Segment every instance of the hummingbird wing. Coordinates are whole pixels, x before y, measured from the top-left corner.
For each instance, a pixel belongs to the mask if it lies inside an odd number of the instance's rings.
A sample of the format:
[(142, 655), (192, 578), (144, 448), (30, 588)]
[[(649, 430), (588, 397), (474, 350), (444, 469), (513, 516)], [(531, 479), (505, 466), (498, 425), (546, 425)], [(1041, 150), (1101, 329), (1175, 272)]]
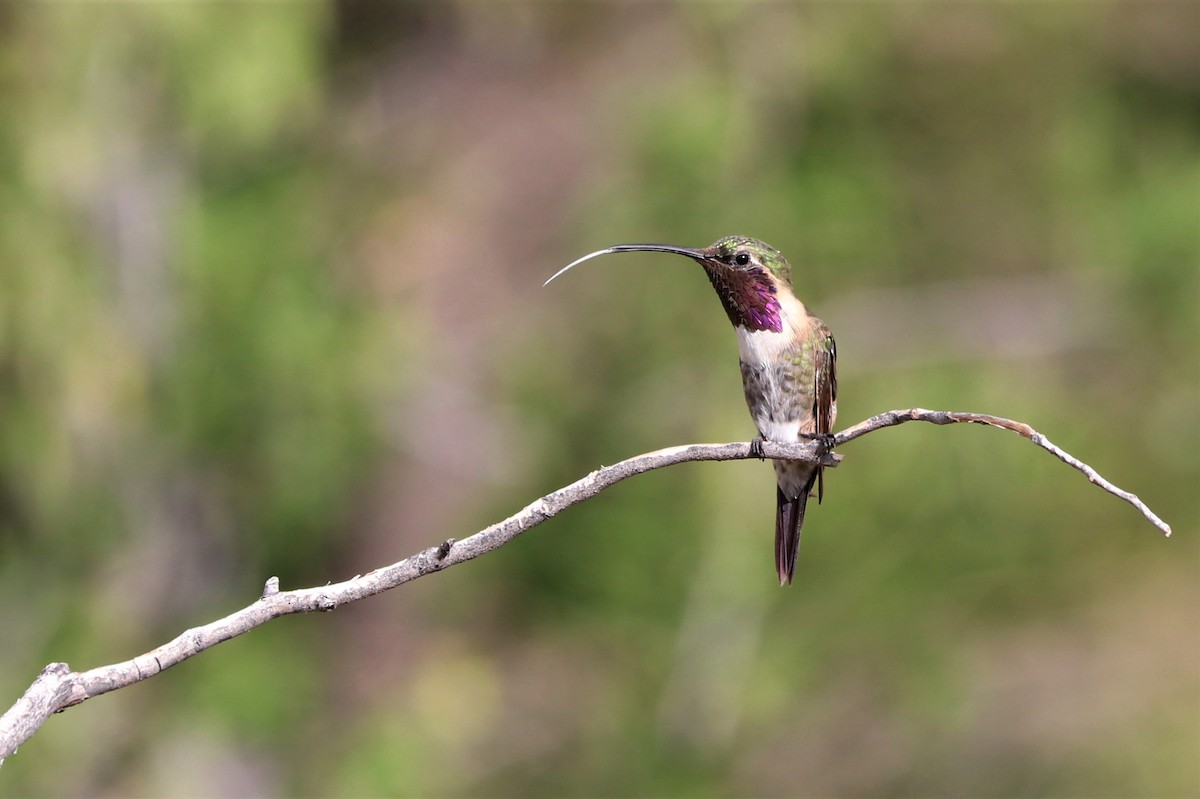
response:
[[(836, 342), (827, 325), (823, 321), (812, 317), (813, 327), (811, 335), (816, 339), (815, 343), (813, 401), (814, 432), (819, 435), (830, 435), (835, 421), (837, 408)], [(818, 502), (823, 500), (823, 466), (816, 469)]]
[[(777, 503), (775, 549), (777, 570), (781, 585), (789, 584), (792, 580), (808, 498), (815, 485), (819, 503), (823, 495), (823, 467), (800, 462), (776, 462), (781, 484), (777, 490)], [(823, 436), (831, 434), (836, 414), (837, 381), (836, 376), (836, 345), (829, 329), (821, 320), (810, 316), (810, 327), (795, 356), (803, 381), (812, 380), (811, 385), (803, 386), (800, 392), (804, 402), (811, 402), (808, 422), (812, 433)], [(784, 491), (787, 474), (803, 481), (801, 489), (795, 497)]]

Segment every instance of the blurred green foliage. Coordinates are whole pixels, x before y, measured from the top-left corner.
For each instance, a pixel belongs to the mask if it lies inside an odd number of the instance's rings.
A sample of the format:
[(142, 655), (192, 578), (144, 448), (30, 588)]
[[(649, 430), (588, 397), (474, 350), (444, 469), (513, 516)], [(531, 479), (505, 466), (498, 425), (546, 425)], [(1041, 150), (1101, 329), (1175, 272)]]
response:
[(147, 682), (56, 716), (0, 772), (4, 795), (549, 795), (1194, 796), (1200, 793), (1200, 498), (1200, 62), (1192, 3), (900, 4), (454, 4), (14, 4), (0, 8), (0, 520), (0, 685), (9, 705), (49, 660), (84, 668), (124, 659), (252, 600), (270, 574), (288, 588), (342, 579), (485, 526), (600, 464), (678, 442), (749, 438), (732, 333), (699, 270), (649, 255), (593, 263), (543, 290), (539, 283), (575, 256), (623, 240), (702, 245), (731, 232), (763, 237), (792, 257), (798, 292), (839, 336), (842, 425), (888, 408), (914, 405), (996, 413), (1025, 420), (1148, 502), (1176, 528), (1165, 542), (1131, 509), (1024, 442), (994, 431), (909, 425), (853, 442), (807, 523), (795, 587), (777, 590), (771, 568), (772, 474), (760, 463), (690, 464), (629, 480), (484, 558), (329, 616), (280, 620)]

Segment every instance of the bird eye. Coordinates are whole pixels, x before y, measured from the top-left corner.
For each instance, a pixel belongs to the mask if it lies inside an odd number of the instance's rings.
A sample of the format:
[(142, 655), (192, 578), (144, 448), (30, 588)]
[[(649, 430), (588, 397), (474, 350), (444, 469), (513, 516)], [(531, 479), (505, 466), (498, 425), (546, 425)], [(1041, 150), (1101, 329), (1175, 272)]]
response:
[(736, 254), (734, 258), (735, 263), (740, 266), (745, 266), (749, 264), (751, 260), (749, 253), (743, 251)]

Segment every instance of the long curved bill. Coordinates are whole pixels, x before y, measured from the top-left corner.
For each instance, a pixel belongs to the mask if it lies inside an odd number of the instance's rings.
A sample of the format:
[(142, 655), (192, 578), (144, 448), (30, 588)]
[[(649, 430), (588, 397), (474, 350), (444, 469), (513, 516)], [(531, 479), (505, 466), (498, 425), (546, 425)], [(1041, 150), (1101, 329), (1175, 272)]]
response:
[(599, 256), (612, 253), (645, 251), (674, 253), (696, 259), (705, 257), (701, 250), (658, 244), (620, 244), (591, 253), (576, 260), (561, 269), (549, 278), (543, 285), (547, 285), (558, 277), (579, 264)]

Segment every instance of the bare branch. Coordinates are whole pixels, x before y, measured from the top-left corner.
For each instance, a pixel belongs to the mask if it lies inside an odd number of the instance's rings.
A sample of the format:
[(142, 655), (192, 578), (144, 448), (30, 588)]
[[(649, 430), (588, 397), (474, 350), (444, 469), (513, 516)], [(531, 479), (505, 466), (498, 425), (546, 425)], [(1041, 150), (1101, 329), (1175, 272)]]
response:
[(1094, 484), (1134, 506), (1156, 527), (1166, 536), (1171, 536), (1172, 528), (1159, 517), (1135, 494), (1122, 490), (1104, 478), (1091, 466), (1069, 454), (1027, 424), (1000, 417), (983, 414), (964, 412), (936, 411), (916, 408), (881, 413), (838, 433), (835, 439), (838, 446), (875, 430), (912, 421), (922, 421), (940, 425), (959, 423), (982, 424), (1009, 430), (1018, 434), (1051, 453), (1060, 460), (1081, 472)]
[[(277, 577), (269, 578), (259, 600), (223, 618), (186, 631), (169, 642), (130, 660), (75, 673), (64, 663), (49, 663), (17, 702), (0, 717), (0, 764), (35, 733), (51, 715), (100, 695), (142, 681), (194, 655), (284, 615), (333, 610), (340, 605), (360, 600), (495, 550), (527, 530), (628, 477), (683, 462), (736, 460), (753, 458), (750, 442), (677, 446), (640, 455), (598, 470), (533, 502), (514, 515), (458, 542), (452, 538), (400, 561), (349, 580), (320, 587), (280, 591)], [(1134, 505), (1158, 528), (1169, 536), (1172, 529), (1135, 496), (1112, 485), (1087, 464), (1069, 455), (1025, 423), (981, 414), (913, 409), (881, 413), (835, 435), (834, 446), (839, 446), (878, 429), (912, 421), (923, 421), (936, 424), (979, 423), (1014, 431), (1085, 474), (1091, 482)], [(787, 444), (765, 441), (761, 445), (764, 457), (800, 460), (836, 467), (842, 456), (822, 450), (820, 442)]]

